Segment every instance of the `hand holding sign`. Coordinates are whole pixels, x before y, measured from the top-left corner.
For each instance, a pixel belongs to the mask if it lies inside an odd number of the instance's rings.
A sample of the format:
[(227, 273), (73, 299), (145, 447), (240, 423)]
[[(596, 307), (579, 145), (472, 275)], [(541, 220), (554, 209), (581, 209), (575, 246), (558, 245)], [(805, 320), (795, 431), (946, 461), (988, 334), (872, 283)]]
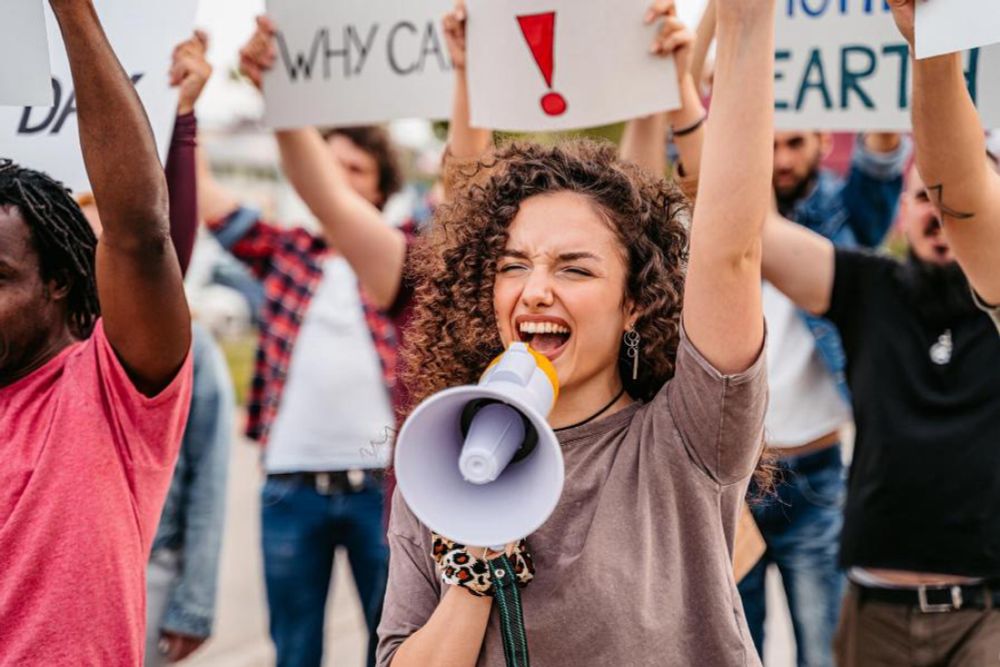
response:
[[(197, 0), (175, 0), (169, 3), (158, 0), (68, 0), (50, 3), (53, 8), (81, 9), (99, 14), (106, 35), (140, 97), (156, 137), (161, 157), (166, 155), (177, 111), (177, 91), (171, 88), (166, 65), (174, 46), (191, 36)], [(79, 92), (74, 88), (63, 39), (53, 12), (46, 7), (46, 23), (52, 72), (48, 84), (51, 101), (46, 106), (0, 109), (0, 154), (47, 172), (78, 192), (93, 190), (85, 171), (80, 146), (77, 118)]]
[(256, 18), (257, 30), (240, 52), (240, 71), (258, 90), (262, 89), (264, 75), (273, 68), (277, 57), (275, 42), (276, 29), (273, 22), (266, 16), (261, 16)]
[(199, 30), (194, 33), (193, 37), (178, 45), (174, 50), (172, 65), (170, 71), (170, 85), (179, 89), (178, 115), (184, 115), (193, 112), (195, 105), (212, 73), (213, 69), (209, 63), (206, 56), (208, 44), (208, 38), (205, 32)]
[(439, 19), (453, 6), (453, 0), (336, 0), (267, 0), (267, 15), (274, 23), (269, 26), (275, 39), (275, 64), (257, 63), (269, 67), (262, 79), (266, 109), (265, 122), (277, 130), (320, 124), (338, 126), (372, 124), (400, 118), (447, 118), (453, 83), (452, 70)]
[[(914, 20), (929, 5), (947, 8), (953, 0), (901, 0), (837, 2), (818, 3), (813, 0), (789, 0), (778, 4), (776, 42), (776, 124), (779, 129), (823, 130), (904, 130), (910, 127), (911, 82), (914, 69), (911, 60)], [(988, 126), (1000, 123), (1000, 89), (992, 85), (1000, 62), (1000, 46), (966, 52), (963, 62), (968, 87)]]
[(443, 30), (453, 68), (457, 71), (464, 71), (466, 64), (466, 10), (463, 0), (457, 0), (455, 8), (443, 18)]
[(651, 52), (656, 55), (667, 56), (672, 56), (676, 67), (678, 81), (682, 86), (685, 78), (690, 73), (694, 35), (678, 16), (675, 0), (656, 0), (647, 12), (645, 19), (646, 24), (650, 24), (659, 19), (663, 19), (660, 29), (651, 47)]
[[(672, 64), (651, 56), (648, 45), (657, 33), (654, 27), (643, 22), (649, 0), (547, 0), (540, 5), (538, 0), (469, 0), (468, 51), (469, 86), (474, 126), (500, 129), (535, 131), (558, 130), (600, 125), (677, 108), (679, 99), (676, 82), (663, 74)], [(664, 13), (670, 3), (662, 3)]]

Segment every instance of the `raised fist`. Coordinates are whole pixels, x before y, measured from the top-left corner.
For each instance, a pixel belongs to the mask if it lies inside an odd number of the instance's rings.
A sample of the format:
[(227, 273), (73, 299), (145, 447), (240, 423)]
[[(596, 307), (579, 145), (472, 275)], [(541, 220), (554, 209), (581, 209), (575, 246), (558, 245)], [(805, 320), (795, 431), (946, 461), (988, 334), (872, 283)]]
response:
[(262, 86), (263, 75), (274, 66), (276, 59), (275, 34), (277, 30), (273, 22), (267, 16), (261, 16), (256, 19), (257, 29), (252, 37), (240, 52), (240, 71), (245, 76), (260, 90)]
[(171, 86), (179, 88), (178, 115), (183, 115), (193, 111), (196, 103), (212, 73), (213, 69), (207, 59), (208, 38), (205, 32), (199, 30), (189, 39), (175, 47), (172, 57), (172, 63), (169, 75)]

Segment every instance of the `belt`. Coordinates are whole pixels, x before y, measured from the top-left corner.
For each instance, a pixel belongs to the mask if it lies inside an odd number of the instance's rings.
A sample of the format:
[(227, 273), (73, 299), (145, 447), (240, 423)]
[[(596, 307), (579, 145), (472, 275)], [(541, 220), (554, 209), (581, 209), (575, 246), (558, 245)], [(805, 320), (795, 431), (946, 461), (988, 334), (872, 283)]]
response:
[(371, 473), (361, 470), (349, 470), (348, 471), (314, 472), (278, 473), (268, 475), (268, 479), (272, 479), (302, 484), (312, 487), (321, 495), (331, 495), (335, 493), (356, 493), (364, 490), (366, 484), (372, 477)]
[(923, 586), (913, 589), (899, 589), (873, 588), (852, 584), (857, 590), (861, 601), (871, 600), (919, 608), (922, 613), (944, 613), (967, 609), (985, 610), (1000, 607), (1000, 591), (987, 584), (940, 586)]

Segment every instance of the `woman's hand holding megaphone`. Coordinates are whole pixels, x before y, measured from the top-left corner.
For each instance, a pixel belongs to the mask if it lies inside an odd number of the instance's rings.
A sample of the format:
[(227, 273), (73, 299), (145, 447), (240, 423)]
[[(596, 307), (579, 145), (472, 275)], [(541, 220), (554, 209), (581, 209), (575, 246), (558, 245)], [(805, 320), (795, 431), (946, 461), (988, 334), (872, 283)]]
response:
[(506, 545), (501, 551), (492, 548), (462, 545), (432, 533), (432, 556), (442, 576), (444, 583), (463, 588), (475, 596), (485, 597), (493, 594), (494, 586), (492, 570), (496, 570), (499, 576), (505, 576), (505, 570), (490, 567), (490, 562), (505, 555), (512, 570), (508, 575), (516, 577), (518, 584), (523, 587), (534, 577), (534, 565), (525, 539)]

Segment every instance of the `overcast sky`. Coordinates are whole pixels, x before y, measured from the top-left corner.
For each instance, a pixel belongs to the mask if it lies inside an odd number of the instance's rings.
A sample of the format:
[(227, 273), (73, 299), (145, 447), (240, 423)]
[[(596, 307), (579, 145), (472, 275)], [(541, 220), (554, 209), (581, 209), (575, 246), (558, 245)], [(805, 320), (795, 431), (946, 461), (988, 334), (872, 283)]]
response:
[[(199, 106), (199, 116), (210, 124), (226, 123), (239, 116), (256, 117), (260, 112), (260, 104), (256, 94), (248, 86), (228, 81), (228, 73), (236, 63), (238, 50), (253, 32), (255, 16), (264, 11), (264, 0), (201, 0), (197, 22), (198, 26), (208, 31), (212, 39), (209, 56), (217, 71)], [(678, 0), (681, 17), (693, 27), (706, 0)]]

